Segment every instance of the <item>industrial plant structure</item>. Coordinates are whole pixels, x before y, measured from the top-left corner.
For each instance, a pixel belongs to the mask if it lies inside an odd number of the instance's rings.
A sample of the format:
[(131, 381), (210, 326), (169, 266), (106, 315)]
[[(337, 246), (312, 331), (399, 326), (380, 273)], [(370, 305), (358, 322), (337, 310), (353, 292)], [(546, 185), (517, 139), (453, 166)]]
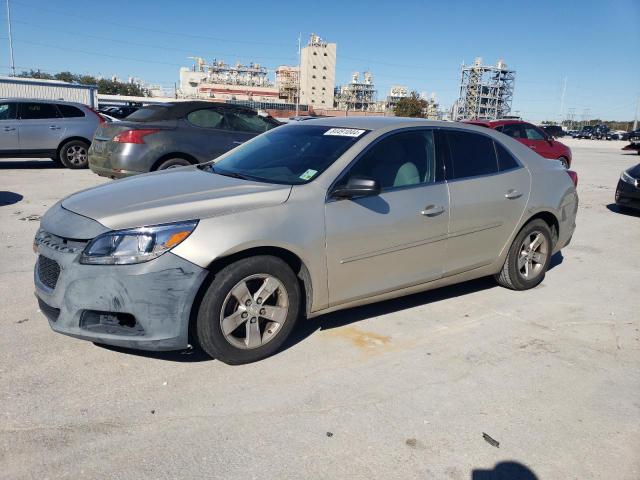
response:
[(300, 59), (300, 102), (318, 108), (333, 108), (334, 102), (334, 93), (336, 62), (336, 44), (326, 42), (316, 34), (312, 32), (308, 44), (301, 50)]
[[(361, 112), (365, 114), (392, 114), (394, 107), (399, 99), (408, 95), (408, 89), (403, 86), (392, 87), (389, 96), (383, 100), (376, 102), (376, 90), (371, 72), (354, 72), (349, 83), (336, 87), (336, 44), (327, 42), (312, 32), (306, 46), (300, 49), (299, 66), (280, 65), (272, 71), (257, 63), (241, 64), (228, 64), (216, 58), (209, 63), (200, 57), (192, 57), (194, 65), (180, 68), (180, 83), (175, 96), (181, 99), (207, 99), (246, 105), (258, 109), (277, 111), (284, 115), (288, 112), (317, 112), (328, 115), (338, 115), (350, 112)], [(427, 106), (424, 113), (429, 118), (438, 118), (438, 105), (434, 98), (423, 96)]]
[(203, 58), (193, 57), (195, 61), (194, 65), (191, 69), (184, 67), (180, 69), (180, 83), (179, 96), (187, 98), (214, 98), (222, 100), (247, 100), (263, 102), (279, 100), (279, 91), (269, 78), (267, 69), (256, 63), (230, 65), (215, 59), (208, 66)]
[(487, 119), (499, 119), (509, 115), (513, 96), (516, 71), (508, 69), (503, 60), (499, 60), (495, 66), (482, 65), (482, 59), (478, 56), (473, 65), (468, 66), (462, 65), (461, 71), (460, 95), (454, 107), (454, 119), (458, 120), (482, 118)]
[(347, 111), (351, 110), (358, 111), (371, 111), (376, 109), (376, 92), (373, 80), (373, 76), (369, 71), (363, 73), (363, 78), (361, 82), (359, 72), (354, 72), (350, 83), (335, 88), (335, 102), (338, 109)]
[(279, 94), (279, 98), (289, 103), (296, 103), (299, 99), (299, 93), (300, 83), (299, 73), (300, 69), (297, 67), (285, 66), (283, 65), (278, 67), (275, 72), (276, 78), (276, 84)]

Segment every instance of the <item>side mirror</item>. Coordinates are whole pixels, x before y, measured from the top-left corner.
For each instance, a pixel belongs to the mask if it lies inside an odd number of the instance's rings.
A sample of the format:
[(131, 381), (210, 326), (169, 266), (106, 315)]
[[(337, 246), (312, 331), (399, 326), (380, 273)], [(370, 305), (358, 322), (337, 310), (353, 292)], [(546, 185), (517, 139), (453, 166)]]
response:
[(333, 190), (331, 195), (333, 198), (346, 199), (356, 197), (372, 196), (380, 194), (381, 189), (379, 183), (373, 179), (365, 177), (359, 177), (350, 177), (346, 185), (339, 186)]

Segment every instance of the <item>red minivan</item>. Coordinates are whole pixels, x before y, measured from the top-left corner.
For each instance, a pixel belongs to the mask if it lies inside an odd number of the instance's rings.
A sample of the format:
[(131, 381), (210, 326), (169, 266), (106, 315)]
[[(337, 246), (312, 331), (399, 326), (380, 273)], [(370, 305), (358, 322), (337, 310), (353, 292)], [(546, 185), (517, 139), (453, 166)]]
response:
[(559, 160), (567, 169), (571, 166), (572, 156), (570, 148), (546, 134), (543, 130), (529, 123), (518, 120), (497, 120), (493, 121), (485, 120), (469, 120), (464, 122), (485, 127), (494, 129), (508, 135), (526, 145), (535, 151), (544, 158)]

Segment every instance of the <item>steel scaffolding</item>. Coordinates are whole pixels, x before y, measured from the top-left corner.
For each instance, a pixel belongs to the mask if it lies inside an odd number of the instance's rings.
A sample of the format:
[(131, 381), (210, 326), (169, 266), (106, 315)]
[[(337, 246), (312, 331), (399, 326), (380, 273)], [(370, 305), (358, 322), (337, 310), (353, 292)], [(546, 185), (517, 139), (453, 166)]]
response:
[(455, 120), (476, 119), (480, 118), (493, 120), (505, 117), (510, 114), (515, 82), (515, 71), (509, 69), (501, 59), (493, 66), (482, 65), (482, 59), (478, 56), (473, 65), (468, 66), (462, 65), (461, 70), (460, 96), (456, 103), (455, 114)]

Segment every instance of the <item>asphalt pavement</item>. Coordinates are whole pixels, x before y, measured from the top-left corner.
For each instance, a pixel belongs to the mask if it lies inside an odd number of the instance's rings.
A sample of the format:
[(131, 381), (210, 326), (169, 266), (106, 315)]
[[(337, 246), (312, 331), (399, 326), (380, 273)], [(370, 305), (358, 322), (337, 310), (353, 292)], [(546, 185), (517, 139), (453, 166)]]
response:
[(620, 213), (612, 204), (619, 172), (640, 161), (640, 157), (619, 150), (626, 143), (569, 139), (579, 180), (580, 205), (573, 243), (553, 258), (552, 267), (541, 286), (526, 292), (509, 291), (485, 279), (319, 317), (300, 325), (293, 338), (279, 354), (255, 364), (232, 367), (194, 353), (148, 353), (106, 348), (52, 333), (34, 298), (32, 240), (41, 216), (56, 200), (81, 189), (109, 181), (87, 172), (57, 168), (48, 160), (0, 160), (0, 478), (182, 479), (187, 478), (251, 479), (319, 478), (414, 479), (486, 479), (500, 471), (507, 478), (538, 479), (639, 479), (640, 471), (640, 215)]

